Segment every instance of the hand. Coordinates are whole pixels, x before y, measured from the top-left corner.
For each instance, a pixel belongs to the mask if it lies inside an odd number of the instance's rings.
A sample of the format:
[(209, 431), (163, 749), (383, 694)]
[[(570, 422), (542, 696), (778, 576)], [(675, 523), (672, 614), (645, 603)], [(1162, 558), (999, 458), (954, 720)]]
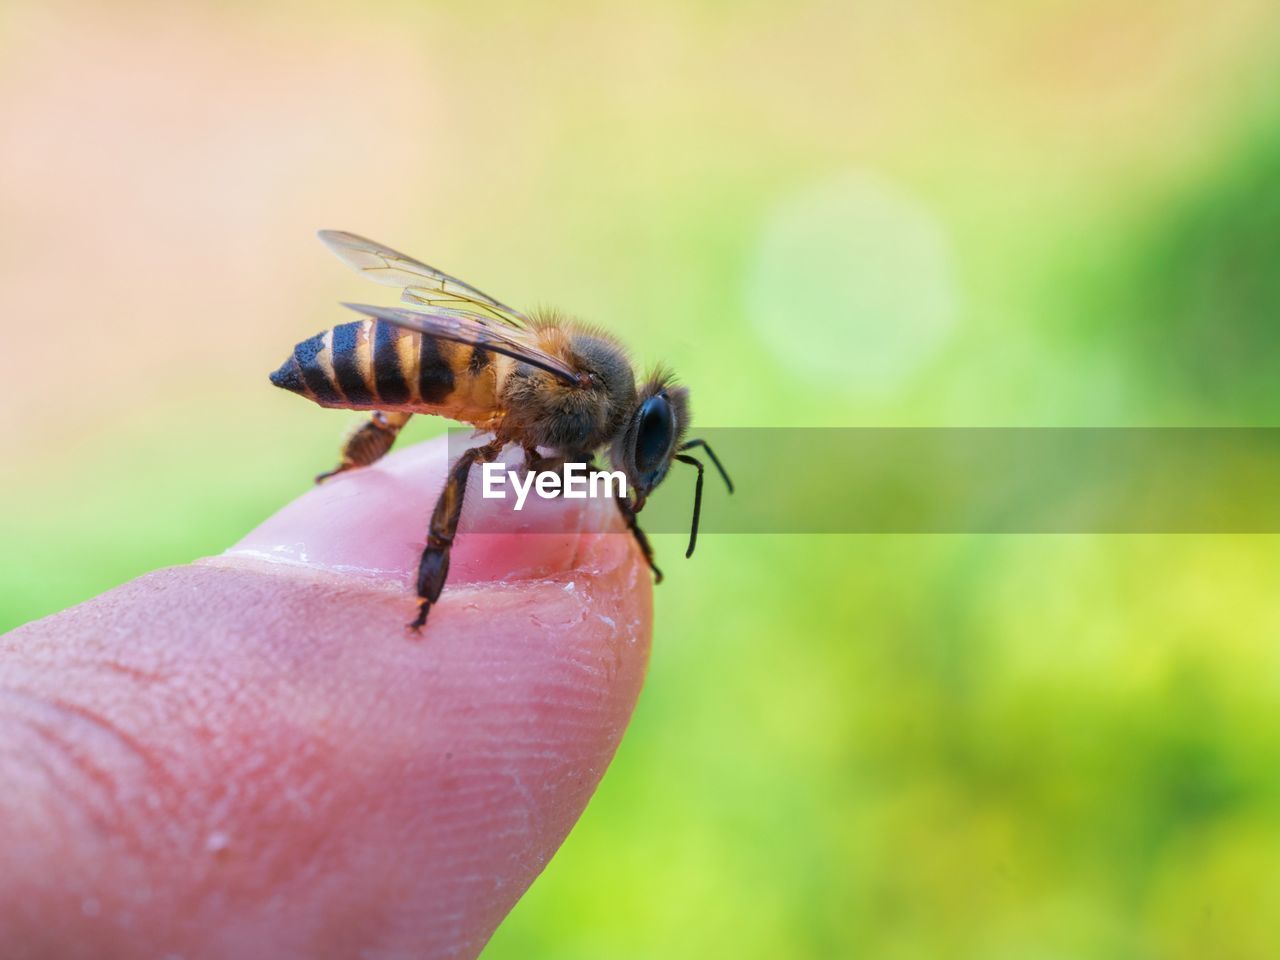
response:
[(513, 518), (544, 533), (464, 533), (469, 522), (502, 506), (482, 498), (474, 474), (447, 587), (420, 637), (404, 629), (416, 611), (411, 584), (447, 456), (444, 438), (406, 450), (307, 492), (222, 556), (150, 574), (95, 599), (0, 637), (0, 938), (6, 957), (109, 958), (473, 957), (567, 835), (615, 752), (642, 684), (652, 626), (648, 569), (608, 501), (538, 501)]

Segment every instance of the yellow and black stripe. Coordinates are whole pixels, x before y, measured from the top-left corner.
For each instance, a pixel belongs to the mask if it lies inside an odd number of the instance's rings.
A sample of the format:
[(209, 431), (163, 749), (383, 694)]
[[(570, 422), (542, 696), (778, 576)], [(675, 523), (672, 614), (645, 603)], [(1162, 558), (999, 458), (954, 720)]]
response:
[(376, 319), (368, 318), (339, 325), (298, 344), (289, 358), (269, 377), (274, 385), (310, 398), (323, 406), (365, 409), (447, 407), (460, 403), (471, 413), (490, 408), (496, 403), (493, 372), (493, 354), (481, 347), (441, 340)]

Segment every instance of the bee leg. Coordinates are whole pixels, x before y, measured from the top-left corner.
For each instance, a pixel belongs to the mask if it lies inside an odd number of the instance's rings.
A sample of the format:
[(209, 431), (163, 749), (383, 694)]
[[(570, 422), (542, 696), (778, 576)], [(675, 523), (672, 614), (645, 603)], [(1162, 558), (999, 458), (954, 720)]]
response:
[(315, 482), (320, 483), (337, 474), (374, 463), (390, 449), (400, 431), (411, 417), (412, 413), (375, 411), (368, 420), (351, 431), (343, 445), (340, 464), (333, 469), (317, 476)]
[(628, 528), (638, 543), (647, 562), (655, 576), (655, 584), (663, 582), (663, 574), (654, 561), (652, 547), (644, 531), (639, 527), (636, 512), (632, 504), (626, 497), (616, 497), (618, 508), (627, 524)]
[(417, 631), (425, 624), (431, 605), (438, 600), (446, 580), (449, 566), (449, 553), (458, 527), (469, 471), (473, 464), (494, 460), (501, 451), (503, 444), (497, 441), (466, 450), (450, 468), (448, 479), (438, 499), (432, 515), (427, 543), (420, 560), (417, 579), (417, 591), (419, 598), (419, 613), (409, 627)]
[[(636, 540), (641, 549), (647, 563), (655, 575), (655, 583), (662, 583), (663, 573), (654, 561), (652, 546), (643, 530), (639, 527), (635, 508), (626, 496), (616, 497), (616, 502), (629, 530)], [(589, 454), (581, 455), (576, 459), (562, 456), (556, 457), (542, 457), (535, 448), (526, 446), (524, 449), (526, 470), (536, 473), (551, 471), (561, 473), (566, 462), (584, 462), (588, 470), (595, 469), (594, 457)]]
[(534, 474), (547, 473), (563, 474), (563, 470), (567, 460), (565, 456), (544, 457), (534, 447), (524, 446), (524, 464), (526, 471)]

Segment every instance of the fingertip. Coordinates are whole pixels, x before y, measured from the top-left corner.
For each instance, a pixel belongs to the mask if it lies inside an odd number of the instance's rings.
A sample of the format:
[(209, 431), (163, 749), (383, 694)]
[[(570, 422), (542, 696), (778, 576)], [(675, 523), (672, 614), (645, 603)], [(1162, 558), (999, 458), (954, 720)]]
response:
[[(644, 682), (651, 629), (651, 596), (621, 534), (584, 537), (575, 571), (543, 579), (461, 585), (416, 638), (406, 633), (407, 597), (332, 574), (226, 561), (160, 571), (16, 633), (10, 672), (34, 704), (58, 704), (54, 717), (92, 716), (129, 752), (104, 751), (95, 761), (120, 795), (150, 798), (143, 815), (129, 821), (129, 867), (146, 878), (138, 889), (111, 886), (116, 848), (104, 848), (96, 835), (65, 838), (33, 923), (69, 914), (83, 922), (61, 927), (55, 938), (172, 943), (172, 950), (287, 958), (316, 955), (306, 944), (342, 943), (345, 953), (385, 956), (474, 956), (569, 833), (615, 753)], [(100, 905), (102, 922), (75, 913), (86, 896)], [(130, 915), (130, 931), (105, 931), (106, 917)]]
[[(419, 635), (406, 630), (416, 610), (410, 583), (449, 460), (447, 439), (403, 450), (372, 468), (341, 475), (300, 496), (219, 558), (152, 574), (14, 633), (13, 669), (34, 702), (56, 704), (55, 717), (93, 716), (152, 765), (99, 757), (121, 794), (154, 800), (137, 823), (136, 868), (146, 875), (146, 895), (110, 884), (120, 853), (90, 837), (64, 845), (35, 921), (50, 928), (90, 896), (106, 916), (132, 917), (119, 942), (171, 942), (174, 952), (216, 949), (226, 955), (312, 956), (320, 943), (378, 956), (474, 956), (563, 841), (613, 758), (644, 682), (652, 627), (652, 583), (639, 549), (608, 501), (530, 501), (528, 514), (497, 513), (490, 502), (469, 495), (448, 584)], [(105, 920), (56, 928), (55, 938), (103, 943)]]

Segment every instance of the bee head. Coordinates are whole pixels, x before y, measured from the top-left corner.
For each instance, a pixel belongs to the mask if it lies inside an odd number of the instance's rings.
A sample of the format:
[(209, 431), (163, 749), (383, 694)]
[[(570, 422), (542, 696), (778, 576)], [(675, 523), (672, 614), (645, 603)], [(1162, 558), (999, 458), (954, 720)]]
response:
[(688, 422), (688, 392), (686, 388), (672, 385), (670, 373), (657, 372), (638, 391), (636, 404), (623, 429), (614, 442), (611, 452), (611, 459), (615, 468), (624, 472), (632, 489), (636, 491), (636, 509), (642, 507), (647, 496), (664, 478), (684, 436)]

